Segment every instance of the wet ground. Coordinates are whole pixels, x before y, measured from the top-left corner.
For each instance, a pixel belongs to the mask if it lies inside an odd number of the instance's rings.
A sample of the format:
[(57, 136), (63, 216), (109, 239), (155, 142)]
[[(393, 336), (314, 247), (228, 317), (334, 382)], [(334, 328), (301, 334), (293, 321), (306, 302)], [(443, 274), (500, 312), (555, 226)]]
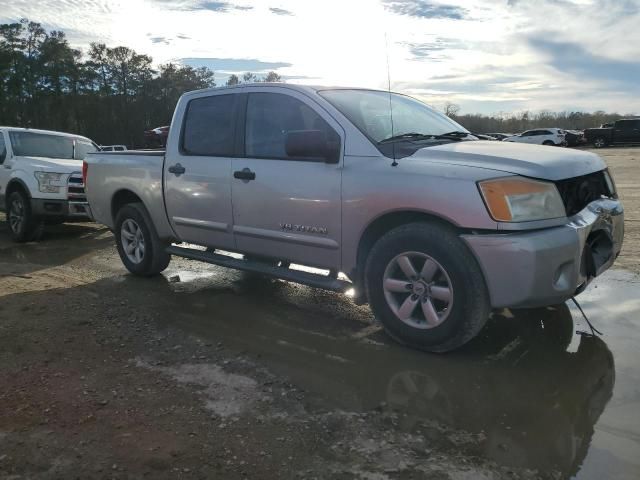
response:
[[(599, 277), (579, 298), (584, 311), (603, 336), (583, 335), (591, 330), (573, 304), (546, 309), (496, 312), (479, 337), (461, 350), (447, 355), (431, 355), (409, 350), (390, 341), (373, 322), (369, 308), (356, 306), (344, 296), (179, 259), (159, 278), (141, 279), (124, 274), (108, 231), (92, 224), (56, 226), (39, 244), (15, 246), (7, 242), (4, 224), (0, 229), (0, 478), (398, 478), (517, 478), (640, 479), (640, 277), (632, 271), (638, 264), (635, 242), (625, 245), (620, 268)], [(629, 167), (621, 188), (628, 218), (638, 219), (631, 174), (640, 175)], [(631, 222), (627, 238), (637, 235), (637, 223)]]

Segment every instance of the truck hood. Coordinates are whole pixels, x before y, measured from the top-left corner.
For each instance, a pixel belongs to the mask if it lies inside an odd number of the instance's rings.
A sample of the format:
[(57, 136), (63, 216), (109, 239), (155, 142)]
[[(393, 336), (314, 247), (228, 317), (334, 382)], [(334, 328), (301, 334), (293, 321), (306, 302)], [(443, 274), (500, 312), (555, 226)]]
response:
[(461, 141), (423, 148), (415, 152), (408, 160), (413, 158), (433, 162), (462, 165), (481, 168), (530, 177), (555, 181), (584, 175), (605, 169), (606, 165), (600, 157), (593, 153), (564, 148), (505, 142), (487, 141)]
[(15, 158), (28, 162), (33, 171), (43, 171), (61, 173), (70, 173), (77, 172), (82, 170), (82, 160), (68, 159), (60, 159), (40, 157), (24, 156), (20, 156)]

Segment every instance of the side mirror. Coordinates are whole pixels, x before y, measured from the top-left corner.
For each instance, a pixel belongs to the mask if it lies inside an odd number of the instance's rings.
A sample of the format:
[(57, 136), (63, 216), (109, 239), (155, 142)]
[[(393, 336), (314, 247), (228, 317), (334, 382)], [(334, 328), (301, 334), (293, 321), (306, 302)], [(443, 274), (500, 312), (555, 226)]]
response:
[(298, 130), (288, 132), (286, 136), (285, 145), (286, 154), (290, 157), (294, 157), (314, 159), (321, 159), (328, 163), (334, 164), (339, 163), (340, 147), (340, 141), (337, 135), (333, 138), (329, 138), (323, 130)]
[(3, 148), (1, 152), (0, 150), (0, 164), (3, 164), (6, 158), (7, 154), (6, 149)]

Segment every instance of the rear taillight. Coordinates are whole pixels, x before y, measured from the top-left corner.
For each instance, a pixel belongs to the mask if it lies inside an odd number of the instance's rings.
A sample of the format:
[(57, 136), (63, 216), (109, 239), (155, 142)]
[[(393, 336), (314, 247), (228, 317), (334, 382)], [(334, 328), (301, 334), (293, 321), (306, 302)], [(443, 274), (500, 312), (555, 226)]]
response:
[(88, 167), (88, 163), (85, 161), (83, 161), (82, 170), (82, 175), (83, 183), (85, 186), (86, 189), (87, 179)]

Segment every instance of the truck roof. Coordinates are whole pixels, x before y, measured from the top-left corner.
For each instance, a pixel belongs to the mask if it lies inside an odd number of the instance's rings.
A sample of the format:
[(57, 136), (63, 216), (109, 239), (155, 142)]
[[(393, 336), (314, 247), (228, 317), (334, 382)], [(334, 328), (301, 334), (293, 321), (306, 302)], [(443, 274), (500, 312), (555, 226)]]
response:
[(248, 87), (277, 87), (309, 93), (321, 90), (360, 90), (388, 92), (384, 90), (379, 89), (357, 87), (335, 86), (307, 85), (294, 84), (290, 84), (279, 82), (259, 82), (255, 83), (248, 83), (229, 86), (222, 86), (198, 90), (185, 93), (183, 96), (189, 96), (193, 94), (198, 94), (206, 92), (215, 92), (228, 89), (230, 90), (241, 89)]
[(90, 139), (81, 135), (71, 133), (55, 131), (38, 129), (24, 128), (20, 127), (0, 126), (0, 130), (13, 131), (20, 132), (20, 131), (24, 132), (28, 132), (44, 134), (71, 137), (84, 139), (88, 141), (92, 141)]

